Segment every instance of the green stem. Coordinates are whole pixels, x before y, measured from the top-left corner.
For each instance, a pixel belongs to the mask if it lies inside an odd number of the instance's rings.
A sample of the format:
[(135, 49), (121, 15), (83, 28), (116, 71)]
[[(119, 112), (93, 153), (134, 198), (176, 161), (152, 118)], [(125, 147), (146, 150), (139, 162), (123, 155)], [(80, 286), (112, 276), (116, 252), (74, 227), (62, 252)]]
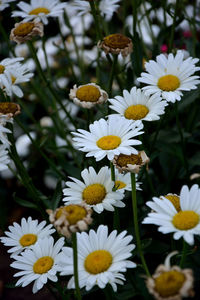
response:
[(176, 20), (179, 3), (179, 0), (176, 0), (175, 9), (173, 20), (173, 22), (171, 32), (169, 44), (169, 50), (168, 52), (170, 53), (172, 49), (173, 45), (174, 37), (175, 30)]
[(114, 191), (116, 191), (115, 184), (115, 168), (112, 162), (110, 161), (111, 176), (112, 182), (113, 180), (114, 185), (112, 189)]
[(102, 35), (101, 27), (99, 23), (99, 19), (97, 11), (95, 4), (95, 1), (90, 1), (89, 3), (90, 5), (92, 14), (94, 19), (96, 30), (96, 34), (97, 42), (103, 38), (103, 33)]
[(183, 240), (183, 247), (181, 259), (180, 264), (181, 269), (183, 266), (184, 266), (186, 257), (187, 255), (188, 244), (186, 243), (184, 239)]
[(76, 298), (79, 300), (81, 300), (81, 295), (79, 286), (78, 275), (78, 262), (77, 245), (77, 239), (76, 232), (74, 233), (72, 233), (72, 240), (73, 252), (73, 256), (74, 272), (74, 277), (76, 293)]
[(112, 64), (110, 76), (108, 86), (108, 93), (109, 97), (112, 97), (112, 88), (114, 77), (116, 67), (118, 58), (118, 55), (116, 54), (114, 55), (112, 56), (114, 56)]
[(132, 194), (132, 204), (133, 210), (134, 224), (135, 234), (136, 240), (137, 250), (142, 262), (142, 264), (147, 276), (149, 277), (151, 276), (146, 263), (142, 249), (140, 237), (138, 222), (137, 204), (136, 191), (136, 182), (135, 175), (134, 173), (130, 173), (131, 175)]
[(137, 11), (138, 5), (137, 0), (132, 0), (133, 14), (133, 36), (135, 36), (137, 32), (136, 30), (137, 20)]

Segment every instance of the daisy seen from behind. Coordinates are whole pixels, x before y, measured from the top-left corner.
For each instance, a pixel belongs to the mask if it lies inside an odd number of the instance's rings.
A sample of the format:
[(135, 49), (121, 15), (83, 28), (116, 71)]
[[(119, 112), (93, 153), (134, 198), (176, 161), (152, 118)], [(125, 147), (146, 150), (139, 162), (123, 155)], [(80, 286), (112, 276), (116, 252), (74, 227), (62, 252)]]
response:
[(53, 229), (51, 224), (46, 226), (46, 221), (42, 221), (41, 223), (38, 223), (38, 220), (34, 220), (33, 221), (31, 217), (28, 217), (28, 219), (22, 218), (21, 223), (22, 224), (19, 224), (15, 222), (10, 226), (7, 228), (10, 230), (5, 232), (6, 237), (1, 237), (0, 239), (2, 243), (6, 246), (12, 247), (8, 250), (8, 253), (11, 253), (11, 257), (20, 253), (21, 252), (25, 249), (30, 247), (36, 243), (42, 238), (50, 236), (51, 234), (55, 232), (55, 229)]
[(168, 199), (164, 197), (160, 198), (154, 197), (152, 201), (147, 202), (147, 204), (154, 212), (149, 213), (147, 217), (143, 220), (143, 224), (153, 224), (159, 226), (158, 231), (159, 231), (165, 234), (170, 233), (174, 233), (173, 237), (176, 241), (182, 237), (188, 244), (193, 245), (194, 243), (194, 235), (200, 235), (200, 190), (198, 185), (193, 185), (190, 190), (187, 186), (183, 186), (180, 193), (180, 210), (177, 210), (173, 203)]
[(184, 60), (184, 54), (180, 49), (175, 56), (171, 52), (167, 57), (163, 54), (161, 54), (156, 57), (156, 61), (151, 60), (145, 63), (145, 68), (147, 72), (143, 72), (137, 80), (140, 82), (147, 84), (148, 85), (142, 88), (145, 92), (146, 95), (151, 95), (155, 94), (170, 102), (180, 101), (183, 95), (182, 91), (189, 91), (197, 88), (197, 84), (200, 84), (199, 76), (193, 75), (195, 72), (200, 70), (200, 68), (195, 66), (199, 59), (190, 57)]
[(135, 120), (148, 121), (152, 121), (160, 119), (160, 115), (164, 114), (166, 104), (168, 103), (166, 101), (162, 101), (161, 97), (157, 95), (153, 95), (150, 97), (145, 95), (145, 94), (141, 89), (134, 87), (133, 87), (130, 92), (130, 93), (126, 90), (123, 91), (123, 97), (121, 96), (117, 96), (113, 99), (108, 99), (111, 104), (109, 107), (116, 112), (127, 119), (137, 121)]
[(30, 5), (22, 1), (21, 1), (16, 5), (22, 10), (20, 11), (13, 11), (12, 16), (13, 17), (22, 17), (24, 22), (31, 21), (31, 20), (40, 21), (44, 23), (45, 25), (48, 24), (48, 18), (51, 17), (59, 17), (63, 12), (65, 5), (64, 3), (60, 3), (59, 0), (40, 0), (34, 1), (36, 0), (31, 0), (31, 1)]
[(16, 277), (22, 276), (16, 283), (16, 286), (20, 286), (24, 287), (34, 281), (32, 292), (35, 293), (43, 287), (47, 282), (49, 280), (56, 282), (58, 279), (57, 274), (59, 266), (58, 265), (60, 257), (60, 252), (64, 244), (64, 238), (60, 238), (54, 245), (54, 240), (52, 236), (46, 237), (30, 248), (25, 250), (21, 255), (16, 255), (12, 257), (16, 260), (10, 266), (16, 269), (21, 270), (13, 276)]
[(86, 157), (90, 157), (94, 156), (97, 161), (101, 161), (106, 155), (109, 161), (114, 158), (114, 155), (119, 155), (120, 153), (129, 155), (132, 154), (136, 154), (139, 152), (132, 146), (140, 145), (142, 142), (133, 138), (143, 133), (143, 131), (139, 131), (143, 128), (141, 121), (134, 122), (127, 120), (123, 117), (110, 115), (108, 120), (102, 119), (93, 123), (89, 127), (89, 132), (85, 130), (81, 129), (76, 130), (79, 132), (71, 132), (74, 136), (73, 140), (75, 148), (83, 152), (87, 152)]
[[(88, 234), (84, 232), (80, 233), (77, 233), (78, 263), (78, 275), (80, 288), (84, 287), (89, 290), (96, 285), (103, 290), (109, 282), (115, 292), (117, 289), (117, 284), (122, 284), (125, 279), (124, 275), (122, 273), (126, 272), (127, 268), (133, 268), (137, 265), (128, 259), (132, 255), (131, 252), (135, 247), (135, 245), (130, 243), (132, 239), (131, 235), (126, 236), (127, 231), (123, 231), (118, 236), (116, 230), (112, 231), (108, 236), (108, 226), (100, 225), (97, 230), (97, 232), (90, 230)], [(62, 254), (60, 269), (61, 275), (73, 275), (73, 253), (72, 248), (67, 247), (63, 247)], [(75, 288), (74, 280), (74, 276), (68, 281), (68, 289)]]
[(93, 167), (89, 167), (89, 169), (84, 169), (81, 173), (82, 181), (72, 177), (68, 177), (73, 181), (67, 181), (66, 184), (67, 188), (63, 189), (64, 196), (63, 201), (67, 204), (79, 204), (84, 202), (91, 207), (95, 211), (100, 214), (104, 210), (114, 211), (114, 207), (124, 207), (125, 205), (121, 200), (124, 198), (123, 194), (118, 192), (112, 191), (113, 185), (110, 174), (110, 171), (107, 166), (101, 168), (98, 174)]

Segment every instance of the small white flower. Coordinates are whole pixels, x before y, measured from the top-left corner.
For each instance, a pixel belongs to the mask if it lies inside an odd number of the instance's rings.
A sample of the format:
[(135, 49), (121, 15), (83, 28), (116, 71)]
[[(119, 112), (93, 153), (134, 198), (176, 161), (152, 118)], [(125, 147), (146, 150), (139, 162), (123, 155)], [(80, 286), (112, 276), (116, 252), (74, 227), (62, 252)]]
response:
[(154, 95), (150, 97), (145, 95), (145, 94), (141, 89), (134, 87), (133, 87), (130, 92), (130, 93), (126, 90), (123, 91), (123, 97), (121, 96), (116, 96), (115, 99), (111, 99), (107, 100), (113, 105), (108, 106), (119, 114), (130, 120), (152, 121), (160, 119), (160, 115), (164, 114), (165, 107), (168, 103), (166, 101), (162, 101), (162, 99), (160, 96)]
[(8, 253), (12, 253), (11, 257), (18, 254), (24, 250), (25, 249), (30, 247), (35, 244), (41, 239), (49, 236), (56, 231), (53, 229), (51, 224), (46, 226), (46, 221), (42, 221), (41, 223), (38, 223), (38, 220), (33, 220), (30, 216), (28, 219), (22, 218), (20, 226), (18, 223), (14, 222), (13, 225), (8, 227), (9, 231), (6, 231), (5, 234), (8, 237), (1, 237), (0, 239), (2, 243), (6, 246), (12, 247), (8, 250)]
[(14, 68), (15, 69), (19, 68), (20, 64), (19, 62), (23, 60), (25, 58), (20, 57), (18, 58), (7, 58), (1, 61), (0, 64), (0, 87), (1, 89), (5, 88), (6, 85), (8, 85), (8, 78), (11, 77), (10, 72), (9, 73), (10, 68)]
[(9, 148), (10, 147), (10, 143), (7, 136), (8, 133), (12, 133), (11, 132), (8, 128), (5, 127), (7, 122), (9, 123), (13, 123), (13, 118), (10, 118), (10, 119), (5, 115), (1, 115), (0, 118), (0, 139), (1, 143), (5, 145), (6, 148)]
[(200, 68), (195, 66), (199, 59), (190, 57), (184, 60), (184, 55), (182, 51), (177, 51), (177, 54), (175, 56), (171, 53), (166, 57), (163, 53), (156, 57), (156, 61), (151, 60), (145, 63), (145, 68), (147, 72), (143, 72), (137, 80), (149, 85), (142, 87), (146, 95), (150, 95), (154, 94), (163, 98), (170, 102), (180, 101), (183, 95), (182, 91), (189, 91), (197, 88), (197, 84), (200, 84), (199, 76), (192, 76), (196, 71), (200, 70)]
[[(123, 174), (119, 173), (119, 172), (116, 168), (115, 170), (115, 188), (117, 188), (117, 191), (124, 193), (122, 192), (126, 191), (130, 191), (132, 190), (131, 181), (131, 177), (129, 173)], [(141, 182), (136, 182), (136, 190), (143, 190), (140, 187)], [(137, 173), (136, 175), (136, 181), (137, 179)]]
[[(89, 234), (83, 232), (77, 234), (78, 262), (79, 284), (80, 288), (85, 287), (87, 291), (97, 284), (100, 289), (104, 289), (108, 282), (112, 287), (114, 291), (117, 291), (117, 284), (122, 284), (125, 279), (124, 275), (120, 273), (126, 272), (127, 268), (132, 268), (136, 267), (136, 264), (127, 259), (132, 256), (131, 251), (135, 248), (135, 244), (129, 244), (132, 239), (132, 235), (125, 236), (128, 231), (123, 231), (118, 236), (116, 230), (112, 231), (108, 236), (108, 226), (100, 225), (95, 233), (95, 231), (90, 229)], [(61, 275), (69, 275), (73, 274), (73, 252), (71, 248), (67, 247), (63, 247), (60, 262), (60, 269)], [(74, 276), (69, 280), (68, 289), (75, 288), (74, 280)]]
[(60, 16), (63, 12), (63, 8), (64, 8), (66, 4), (64, 3), (60, 3), (59, 0), (40, 0), (34, 1), (36, 0), (31, 0), (31, 1), (30, 5), (22, 1), (21, 0), (19, 4), (16, 5), (22, 10), (20, 11), (13, 11), (12, 16), (13, 17), (22, 17), (24, 22), (26, 22), (32, 20), (38, 21), (42, 21), (45, 25), (48, 24), (48, 17), (56, 17)]
[(10, 160), (8, 155), (8, 151), (6, 150), (6, 146), (4, 145), (0, 145), (0, 171), (2, 171), (8, 169), (8, 165), (10, 162)]
[(42, 288), (44, 284), (46, 284), (48, 279), (55, 282), (58, 280), (56, 273), (58, 272), (60, 255), (59, 253), (64, 245), (64, 238), (60, 238), (54, 245), (54, 241), (53, 237), (46, 237), (41, 240), (31, 248), (24, 251), (21, 255), (17, 256), (17, 255), (13, 257), (16, 261), (11, 264), (11, 267), (21, 270), (13, 276), (17, 277), (21, 276), (21, 278), (17, 281), (16, 286), (20, 286), (24, 287), (34, 281), (32, 292), (35, 293)]
[(110, 211), (114, 211), (114, 206), (119, 207), (124, 207), (125, 205), (121, 200), (124, 198), (122, 193), (111, 191), (114, 185), (111, 179), (111, 175), (110, 170), (106, 167), (102, 167), (97, 174), (93, 167), (89, 167), (89, 169), (84, 169), (81, 173), (81, 177), (83, 178), (83, 182), (73, 177), (69, 177), (72, 181), (67, 181), (66, 184), (67, 188), (63, 189), (64, 196), (63, 201), (67, 204), (78, 204), (84, 201), (87, 204), (94, 209), (97, 213), (101, 213), (105, 209)]
[(2, 11), (6, 8), (9, 7), (9, 3), (12, 2), (17, 1), (15, 0), (1, 0), (0, 3), (0, 11)]
[(94, 156), (96, 159), (96, 161), (101, 161), (106, 155), (109, 160), (114, 159), (114, 155), (119, 155), (120, 153), (129, 155), (132, 154), (137, 154), (138, 152), (133, 146), (142, 144), (139, 140), (133, 139), (134, 137), (139, 135), (144, 132), (140, 131), (143, 127), (141, 121), (137, 121), (133, 123), (132, 121), (128, 120), (123, 117), (110, 115), (107, 121), (105, 119), (101, 119), (95, 122), (89, 126), (89, 132), (85, 130), (81, 129), (76, 130), (79, 132), (71, 132), (74, 136), (73, 141), (74, 141), (74, 145), (79, 151), (87, 152), (86, 157), (90, 157)]
[(189, 191), (188, 186), (183, 186), (180, 193), (180, 210), (177, 211), (175, 207), (171, 201), (164, 197), (158, 198), (154, 196), (153, 200), (146, 203), (154, 212), (149, 213), (147, 217), (143, 221), (144, 224), (154, 224), (160, 227), (157, 230), (165, 234), (169, 233), (174, 232), (173, 236), (176, 241), (182, 237), (188, 244), (193, 245), (194, 243), (194, 235), (200, 235), (200, 190), (198, 185), (193, 185)]

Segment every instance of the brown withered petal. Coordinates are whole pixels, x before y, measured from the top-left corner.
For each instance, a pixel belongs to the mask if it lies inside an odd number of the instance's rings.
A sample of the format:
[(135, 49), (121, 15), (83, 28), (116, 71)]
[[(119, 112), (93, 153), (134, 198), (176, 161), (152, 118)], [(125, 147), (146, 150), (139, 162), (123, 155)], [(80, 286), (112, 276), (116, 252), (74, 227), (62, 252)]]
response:
[(20, 44), (32, 39), (33, 36), (38, 36), (42, 37), (44, 33), (44, 27), (42, 23), (40, 22), (19, 22), (21, 23), (16, 23), (14, 28), (11, 31), (10, 36), (10, 40), (14, 41), (19, 44)]
[(4, 115), (8, 117), (6, 118), (12, 118), (17, 115), (20, 114), (21, 110), (20, 105), (12, 102), (1, 102), (0, 105), (0, 115)]

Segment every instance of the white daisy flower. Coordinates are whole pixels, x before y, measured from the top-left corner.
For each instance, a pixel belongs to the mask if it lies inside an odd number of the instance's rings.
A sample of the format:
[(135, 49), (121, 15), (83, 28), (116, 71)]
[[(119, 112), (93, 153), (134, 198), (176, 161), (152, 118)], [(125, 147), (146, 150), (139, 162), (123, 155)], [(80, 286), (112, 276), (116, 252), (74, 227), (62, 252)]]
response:
[(31, 73), (27, 73), (29, 72), (29, 67), (28, 69), (27, 65), (20, 65), (20, 66), (15, 68), (13, 67), (9, 68), (9, 74), (7, 74), (7, 81), (5, 84), (5, 88), (3, 89), (6, 93), (8, 96), (12, 96), (13, 94), (21, 98), (22, 96), (23, 98), (23, 92), (19, 86), (18, 85), (18, 84), (28, 82), (30, 79), (35, 74)]
[[(122, 192), (126, 191), (130, 191), (132, 190), (131, 181), (131, 177), (129, 173), (124, 174), (119, 172), (116, 168), (115, 171), (115, 188), (117, 188), (117, 191), (124, 193)], [(136, 183), (136, 190), (143, 190), (140, 187), (141, 182), (137, 182)], [(136, 181), (137, 181), (137, 173), (136, 175)]]
[(154, 94), (160, 96), (170, 102), (180, 101), (183, 94), (182, 91), (189, 91), (197, 88), (196, 85), (200, 83), (199, 76), (192, 76), (196, 71), (200, 70), (200, 68), (195, 66), (199, 59), (190, 57), (184, 60), (184, 55), (182, 51), (177, 51), (177, 53), (175, 56), (171, 53), (166, 57), (163, 53), (156, 57), (156, 62), (152, 60), (145, 63), (145, 68), (147, 72), (143, 72), (139, 78), (136, 79), (139, 81), (148, 84), (148, 86), (142, 87), (146, 95), (150, 95)]
[(137, 154), (138, 152), (133, 146), (141, 144), (141, 141), (132, 138), (143, 133), (144, 132), (140, 131), (143, 127), (141, 121), (134, 122), (127, 120), (123, 117), (119, 116), (114, 116), (110, 115), (107, 121), (105, 119), (101, 119), (95, 122), (89, 126), (89, 132), (82, 129), (78, 129), (78, 132), (71, 132), (74, 136), (73, 141), (74, 141), (74, 145), (79, 151), (87, 152), (86, 157), (90, 157), (94, 156), (96, 159), (96, 161), (101, 161), (106, 155), (109, 160), (114, 159), (114, 155), (119, 155), (120, 153), (128, 155), (133, 154)]
[(0, 11), (2, 11), (6, 8), (9, 7), (9, 3), (12, 2), (16, 1), (14, 0), (1, 0), (0, 3)]
[(7, 122), (9, 123), (13, 123), (13, 118), (8, 119), (7, 115), (1, 115), (0, 118), (0, 142), (4, 145), (5, 145), (6, 148), (9, 148), (10, 147), (10, 143), (7, 136), (8, 133), (11, 133), (11, 129), (10, 131), (9, 129), (5, 127)]
[(160, 115), (164, 114), (165, 107), (168, 103), (166, 101), (162, 101), (161, 97), (157, 95), (153, 95), (150, 97), (145, 95), (145, 94), (141, 89), (134, 87), (133, 87), (130, 92), (130, 93), (126, 90), (123, 91), (123, 97), (121, 96), (116, 96), (115, 99), (111, 99), (107, 100), (113, 105), (108, 106), (113, 110), (115, 111), (119, 114), (130, 120), (152, 121), (160, 119)]
[(16, 5), (22, 10), (20, 11), (13, 11), (12, 16), (13, 17), (22, 17), (24, 22), (31, 21), (29, 20), (34, 20), (37, 22), (42, 21), (45, 25), (48, 24), (48, 17), (56, 17), (60, 16), (63, 12), (63, 8), (64, 8), (66, 4), (64, 3), (60, 3), (59, 0), (40, 0), (34, 1), (36, 0), (31, 0), (31, 1), (30, 5), (22, 1), (21, 0), (19, 4)]
[(6, 231), (5, 234), (8, 237), (1, 237), (0, 239), (2, 243), (6, 246), (12, 247), (8, 250), (8, 253), (12, 253), (11, 257), (18, 254), (24, 250), (25, 249), (30, 247), (43, 238), (50, 235), (55, 232), (55, 229), (52, 229), (52, 224), (45, 226), (46, 225), (46, 221), (42, 221), (42, 222), (38, 224), (38, 220), (34, 220), (33, 221), (31, 217), (28, 217), (28, 219), (22, 218), (20, 226), (18, 223), (14, 222), (13, 225), (8, 227), (9, 231)]
[(112, 191), (113, 183), (111, 179), (111, 175), (110, 171), (107, 166), (101, 168), (97, 174), (93, 167), (89, 167), (89, 169), (84, 169), (81, 173), (82, 181), (72, 177), (68, 177), (74, 181), (67, 181), (66, 184), (67, 188), (63, 189), (64, 196), (63, 201), (67, 204), (78, 204), (84, 202), (94, 209), (97, 213), (101, 213), (105, 209), (110, 211), (114, 211), (114, 206), (119, 207), (124, 207), (125, 205), (121, 200), (123, 199), (123, 195), (124, 194)]
[(17, 256), (17, 255), (13, 257), (16, 261), (11, 264), (11, 267), (22, 270), (13, 276), (16, 277), (23, 276), (17, 281), (16, 286), (20, 286), (24, 287), (34, 281), (32, 292), (35, 293), (42, 288), (44, 284), (46, 284), (48, 279), (52, 281), (56, 282), (58, 279), (56, 274), (58, 271), (59, 266), (58, 265), (60, 257), (59, 253), (64, 245), (64, 238), (60, 238), (54, 245), (54, 240), (52, 236), (46, 237), (33, 246), (29, 249), (26, 249), (21, 255)]
[(8, 165), (10, 162), (10, 160), (8, 155), (8, 151), (6, 150), (6, 146), (4, 145), (0, 145), (0, 171), (2, 171), (8, 169)]
[(0, 64), (0, 88), (4, 88), (8, 83), (8, 79), (6, 78), (10, 77), (10, 71), (9, 73), (10, 68), (12, 68), (17, 69), (20, 65), (20, 63), (18, 63), (24, 59), (25, 58), (20, 57), (18, 58), (7, 58), (1, 61)]
[(180, 207), (181, 209), (177, 211), (175, 207), (171, 201), (164, 197), (160, 198), (154, 197), (152, 201), (147, 202), (147, 204), (154, 212), (149, 213), (147, 217), (143, 221), (144, 224), (154, 224), (160, 227), (158, 230), (164, 234), (174, 232), (173, 236), (175, 240), (180, 239), (182, 236), (188, 244), (193, 245), (194, 243), (194, 234), (200, 234), (200, 190), (198, 185), (193, 185), (189, 191), (188, 186), (183, 186), (180, 193)]
[[(90, 229), (89, 234), (83, 232), (77, 234), (78, 264), (78, 270), (79, 284), (80, 288), (84, 287), (89, 291), (93, 286), (98, 285), (102, 290), (109, 282), (115, 292), (117, 289), (117, 284), (122, 284), (125, 279), (124, 275), (120, 273), (126, 272), (127, 268), (132, 268), (136, 267), (136, 264), (126, 259), (132, 256), (131, 251), (135, 248), (135, 244), (129, 244), (132, 239), (131, 235), (125, 236), (128, 231), (124, 231), (118, 235), (116, 230), (112, 231), (108, 236), (108, 226), (100, 225), (95, 233), (95, 231)], [(73, 274), (73, 252), (71, 248), (67, 247), (63, 247), (60, 267), (61, 275), (69, 275)], [(74, 280), (74, 276), (68, 281), (68, 289), (75, 288)]]

